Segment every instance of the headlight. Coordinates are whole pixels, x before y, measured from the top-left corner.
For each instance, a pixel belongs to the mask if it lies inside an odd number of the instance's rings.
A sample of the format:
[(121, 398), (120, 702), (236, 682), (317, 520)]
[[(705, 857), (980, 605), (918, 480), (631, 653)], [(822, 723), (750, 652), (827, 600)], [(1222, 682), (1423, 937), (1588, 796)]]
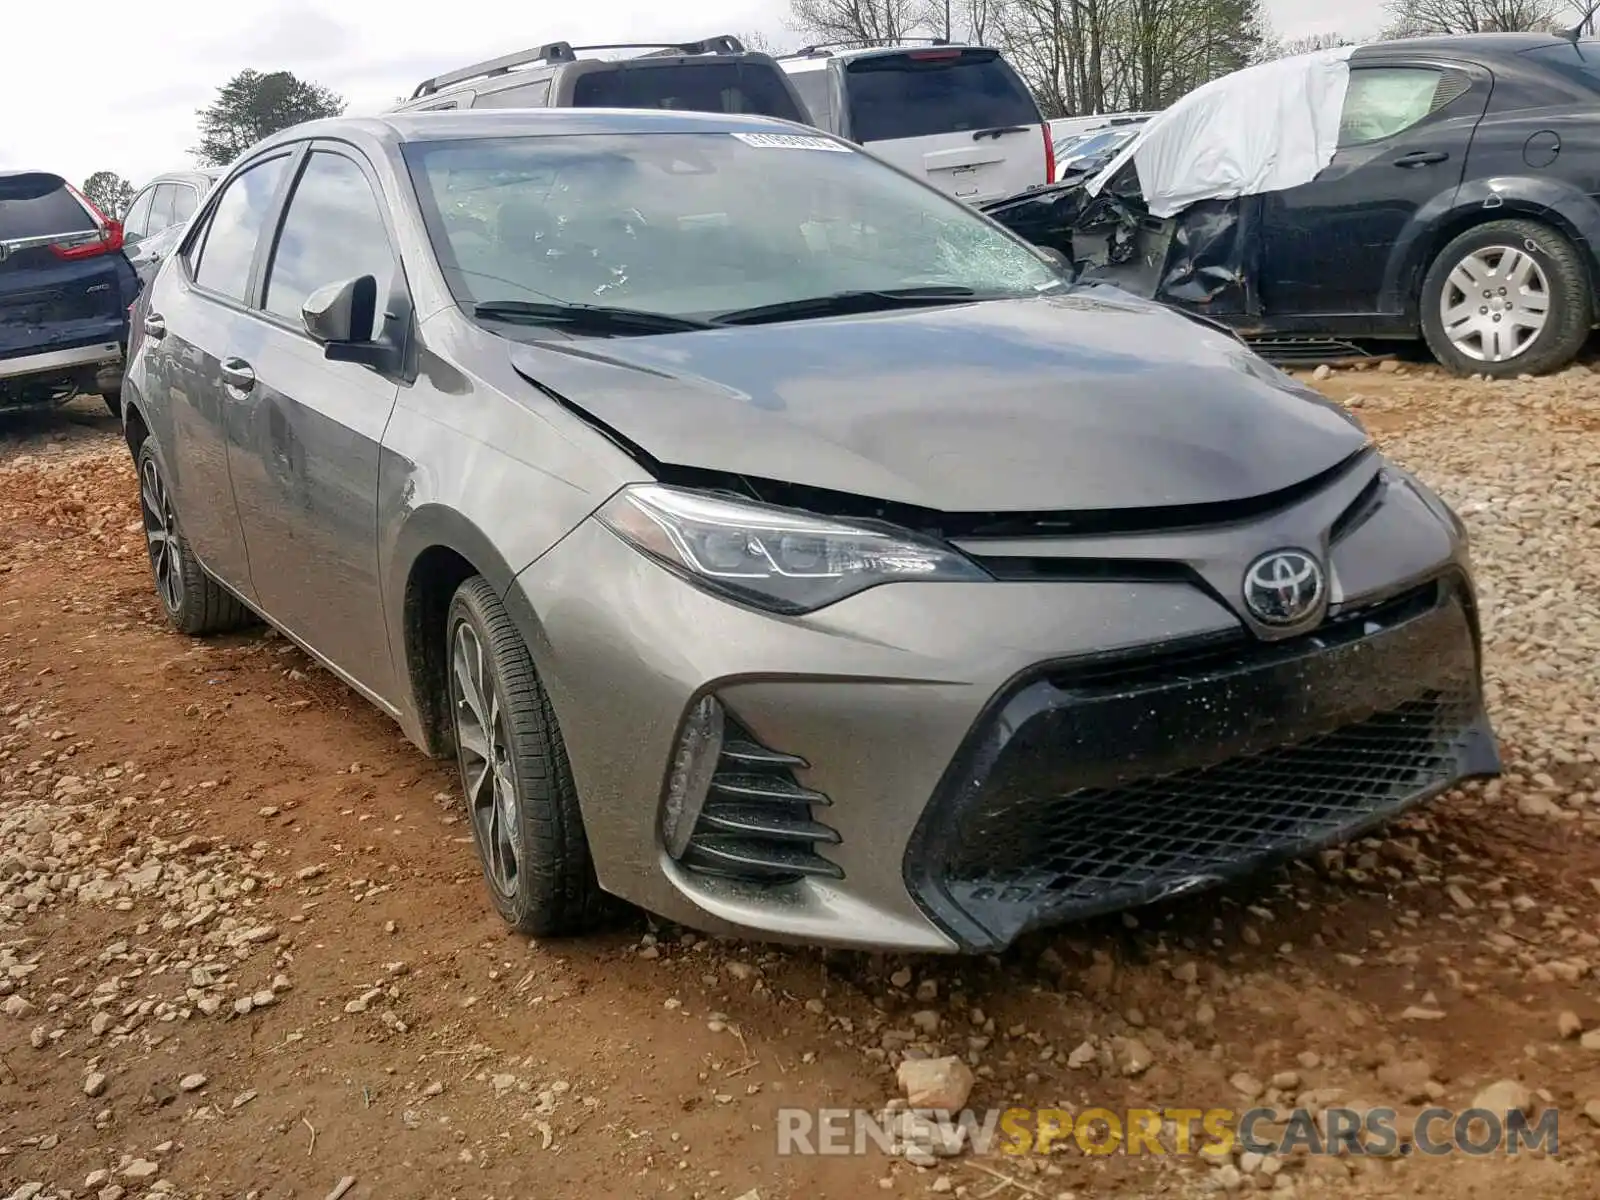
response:
[(876, 585), (903, 580), (983, 581), (991, 577), (954, 550), (905, 531), (826, 519), (798, 511), (659, 485), (636, 485), (623, 489), (597, 513), (601, 521), (623, 539), (700, 586), (779, 613), (809, 612)]

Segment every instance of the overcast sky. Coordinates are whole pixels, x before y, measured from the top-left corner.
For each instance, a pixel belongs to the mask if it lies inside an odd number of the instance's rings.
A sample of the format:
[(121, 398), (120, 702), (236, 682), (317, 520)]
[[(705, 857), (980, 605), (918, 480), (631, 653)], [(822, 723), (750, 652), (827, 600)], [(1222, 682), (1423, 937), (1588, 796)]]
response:
[[(91, 37), (95, 50), (70, 66), (61, 49), (61, 11), (40, 0), (9, 0), (5, 24), (9, 49), (0, 81), (0, 166), (53, 170), (80, 184), (94, 170), (112, 169), (139, 186), (155, 173), (188, 165), (196, 136), (195, 112), (213, 98), (217, 88), (242, 69), (287, 70), (342, 93), (352, 114), (379, 113), (426, 76), (552, 39), (586, 43), (757, 31), (785, 49), (799, 40), (784, 27), (785, 0), (697, 0), (692, 16), (666, 17), (666, 5), (645, 0), (592, 0), (566, 17), (535, 16), (542, 6), (521, 0), (356, 0), (317, 4), (302, 0), (167, 0), (139, 18), (120, 0), (77, 0), (69, 23), (74, 29), (112, 31)], [(1337, 31), (1355, 39), (1372, 33), (1381, 22), (1381, 0), (1267, 0), (1282, 37)]]

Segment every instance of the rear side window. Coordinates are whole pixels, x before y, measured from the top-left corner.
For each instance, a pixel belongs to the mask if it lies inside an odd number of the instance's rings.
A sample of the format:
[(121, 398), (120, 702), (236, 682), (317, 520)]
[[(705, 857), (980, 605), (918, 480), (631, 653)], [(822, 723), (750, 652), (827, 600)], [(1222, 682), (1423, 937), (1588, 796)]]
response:
[(60, 178), (52, 175), (32, 173), (0, 176), (0, 239), (28, 239), (73, 232), (93, 232), (97, 227), (86, 209), (74, 197)]
[(124, 227), (126, 234), (141, 238), (147, 236), (153, 203), (157, 189), (153, 187), (148, 187), (138, 195), (130, 207), (124, 222)]
[(171, 184), (162, 184), (157, 187), (148, 226), (150, 233), (159, 233), (175, 223), (174, 206), (176, 187)]
[(340, 154), (318, 151), (311, 155), (290, 199), (269, 274), (264, 307), (268, 311), (298, 324), (303, 303), (313, 292), (326, 285), (365, 275), (376, 276), (380, 312), (388, 297), (394, 273), (394, 258), (378, 202), (364, 173), (353, 160)]
[(1394, 136), (1419, 123), (1438, 107), (1448, 100), (1462, 93), (1461, 85), (1439, 70), (1420, 67), (1368, 67), (1352, 69), (1341, 117), (1339, 144), (1343, 146), (1367, 143)]
[(288, 159), (282, 156), (253, 165), (227, 184), (211, 214), (194, 272), (196, 283), (203, 287), (242, 302), (247, 298), (250, 271), (258, 239), (277, 193)]
[(845, 79), (851, 136), (858, 142), (882, 141), (1043, 123), (1035, 103), (1018, 76), (994, 49), (936, 49), (863, 57), (847, 64)]
[(188, 185), (180, 184), (175, 186), (175, 191), (173, 205), (173, 215), (174, 223), (186, 222), (192, 215), (198, 204), (199, 195), (196, 189)]
[(474, 108), (539, 108), (547, 105), (550, 92), (550, 85), (548, 79), (496, 91), (480, 93), (473, 104)]
[(698, 112), (763, 115), (810, 124), (808, 116), (800, 111), (786, 85), (780, 69), (768, 63), (727, 61), (649, 66), (626, 65), (607, 70), (590, 70), (576, 77), (572, 106), (678, 110)]

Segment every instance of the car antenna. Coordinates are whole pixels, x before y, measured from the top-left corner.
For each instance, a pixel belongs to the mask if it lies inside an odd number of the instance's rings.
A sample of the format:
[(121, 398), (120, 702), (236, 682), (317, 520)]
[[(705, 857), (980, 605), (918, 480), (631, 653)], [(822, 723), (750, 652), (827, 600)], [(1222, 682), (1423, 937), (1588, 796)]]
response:
[(1569, 29), (1561, 31), (1561, 36), (1573, 44), (1576, 49), (1581, 35), (1585, 32), (1585, 27), (1589, 26), (1588, 32), (1593, 33), (1592, 21), (1596, 11), (1600, 9), (1600, 0), (1590, 5), (1576, 24)]

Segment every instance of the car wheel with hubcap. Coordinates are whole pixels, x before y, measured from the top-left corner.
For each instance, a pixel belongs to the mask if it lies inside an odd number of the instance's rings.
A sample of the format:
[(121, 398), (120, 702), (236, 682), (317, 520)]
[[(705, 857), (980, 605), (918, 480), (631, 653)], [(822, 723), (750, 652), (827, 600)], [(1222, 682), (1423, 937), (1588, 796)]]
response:
[(168, 623), (179, 632), (196, 635), (227, 631), (246, 625), (253, 619), (249, 609), (208, 574), (190, 550), (179, 525), (176, 511), (152, 440), (148, 438), (140, 445), (135, 457), (145, 538), (156, 591)]
[(447, 686), (453, 734), (474, 844), (495, 908), (517, 932), (538, 936), (562, 936), (590, 928), (606, 909), (589, 852), (570, 767), (553, 710), (526, 647), (492, 587), (480, 576), (461, 584), (449, 608), (446, 623)]
[(1538, 222), (1517, 219), (1491, 222), (1466, 231), (1443, 248), (1426, 274), (1420, 296), (1422, 331), (1438, 361), (1458, 374), (1485, 374), (1499, 378), (1547, 372), (1568, 365), (1587, 339), (1593, 317), (1588, 270), (1581, 256), (1564, 235)]

